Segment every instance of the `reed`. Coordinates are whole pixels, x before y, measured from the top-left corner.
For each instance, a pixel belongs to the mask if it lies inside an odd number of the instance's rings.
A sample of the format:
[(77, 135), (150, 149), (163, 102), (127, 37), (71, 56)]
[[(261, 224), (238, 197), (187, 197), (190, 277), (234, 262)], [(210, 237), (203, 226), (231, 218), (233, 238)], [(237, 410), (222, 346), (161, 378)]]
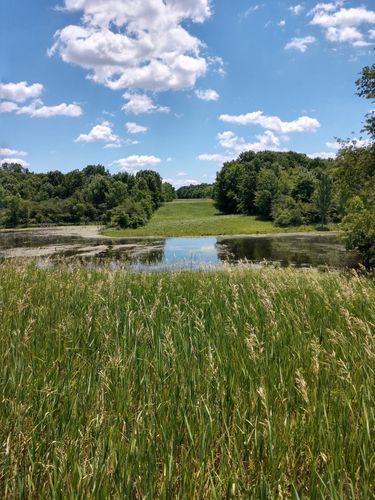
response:
[(61, 265), (45, 271), (33, 265), (8, 262), (0, 265), (0, 497), (7, 498), (338, 498), (372, 498), (375, 490), (375, 282), (355, 275), (305, 273), (288, 269), (229, 269), (223, 272), (134, 274), (125, 272), (92, 271)]

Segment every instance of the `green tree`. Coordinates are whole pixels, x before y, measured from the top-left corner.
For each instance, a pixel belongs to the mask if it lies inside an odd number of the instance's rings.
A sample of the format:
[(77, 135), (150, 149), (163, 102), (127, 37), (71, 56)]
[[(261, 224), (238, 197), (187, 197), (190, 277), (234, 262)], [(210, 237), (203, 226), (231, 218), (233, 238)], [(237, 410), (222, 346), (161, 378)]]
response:
[(355, 196), (350, 200), (348, 207), (348, 214), (344, 219), (343, 224), (345, 231), (345, 237), (346, 245), (349, 250), (354, 250), (358, 251), (365, 266), (370, 268), (375, 266), (375, 203), (367, 207), (359, 196)]
[(169, 202), (175, 199), (176, 197), (176, 191), (175, 189), (171, 184), (167, 182), (163, 182), (162, 187), (162, 192), (163, 202)]
[[(357, 95), (373, 101), (375, 100), (375, 63), (371, 66), (367, 66), (362, 69), (361, 77), (356, 81), (357, 91)], [(374, 141), (375, 137), (375, 109), (367, 113), (364, 127), (364, 131), (368, 133)]]
[(332, 178), (328, 174), (323, 173), (318, 183), (317, 188), (315, 194), (315, 205), (319, 214), (321, 224), (323, 225), (327, 224), (329, 211), (331, 207), (333, 199), (333, 182)]
[(269, 168), (263, 168), (259, 173), (257, 177), (257, 187), (255, 195), (255, 199), (254, 203), (258, 210), (261, 215), (267, 216), (271, 215), (272, 204), (278, 188), (278, 179), (276, 174), (273, 169)]

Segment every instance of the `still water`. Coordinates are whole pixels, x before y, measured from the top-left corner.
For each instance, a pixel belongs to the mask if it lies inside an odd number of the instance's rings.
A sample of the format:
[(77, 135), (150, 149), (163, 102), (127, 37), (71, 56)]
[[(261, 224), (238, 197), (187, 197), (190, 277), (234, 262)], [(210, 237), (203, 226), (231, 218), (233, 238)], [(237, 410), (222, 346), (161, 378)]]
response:
[(189, 238), (185, 237), (171, 238), (92, 238), (60, 234), (55, 234), (46, 229), (44, 230), (12, 231), (0, 232), (0, 259), (12, 257), (26, 258), (37, 257), (40, 263), (52, 263), (60, 258), (82, 262), (89, 266), (109, 265), (114, 269), (125, 268), (136, 271), (170, 270), (181, 269), (217, 269), (224, 263), (237, 264), (244, 261), (256, 266), (261, 265), (266, 262), (282, 266), (309, 267), (326, 266), (337, 269), (350, 266), (355, 264), (355, 258), (346, 253), (339, 235), (332, 233), (311, 233), (260, 235), (236, 237), (226, 236)]

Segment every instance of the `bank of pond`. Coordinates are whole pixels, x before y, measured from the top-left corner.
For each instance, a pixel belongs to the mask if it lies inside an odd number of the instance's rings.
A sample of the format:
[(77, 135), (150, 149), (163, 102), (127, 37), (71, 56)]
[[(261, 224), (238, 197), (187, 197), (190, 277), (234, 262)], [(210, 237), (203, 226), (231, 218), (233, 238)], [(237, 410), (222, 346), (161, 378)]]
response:
[(21, 231), (0, 231), (0, 258), (38, 258), (41, 264), (62, 259), (79, 262), (97, 267), (108, 265), (115, 269), (127, 269), (135, 271), (166, 271), (186, 269), (202, 270), (219, 269), (225, 264), (236, 265), (245, 263), (254, 267), (266, 264), (285, 267), (310, 268), (325, 267), (331, 269), (340, 269), (356, 266), (356, 256), (346, 252), (339, 233), (294, 233), (239, 236), (196, 237), (108, 238), (97, 236), (85, 237), (79, 236), (79, 231), (74, 234), (61, 228), (61, 231), (46, 228)]

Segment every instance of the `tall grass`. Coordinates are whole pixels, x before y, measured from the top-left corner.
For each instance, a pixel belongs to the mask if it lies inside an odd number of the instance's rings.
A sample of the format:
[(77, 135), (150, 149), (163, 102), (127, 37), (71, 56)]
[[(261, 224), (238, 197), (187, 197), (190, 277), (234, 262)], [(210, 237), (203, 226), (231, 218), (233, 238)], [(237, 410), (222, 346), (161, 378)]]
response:
[(91, 272), (62, 266), (46, 271), (31, 265), (8, 263), (0, 265), (0, 496), (6, 498), (250, 498), (371, 498), (375, 490), (375, 282), (366, 279), (335, 274), (303, 273), (292, 270), (236, 270), (219, 273), (136, 274), (101, 271)]

